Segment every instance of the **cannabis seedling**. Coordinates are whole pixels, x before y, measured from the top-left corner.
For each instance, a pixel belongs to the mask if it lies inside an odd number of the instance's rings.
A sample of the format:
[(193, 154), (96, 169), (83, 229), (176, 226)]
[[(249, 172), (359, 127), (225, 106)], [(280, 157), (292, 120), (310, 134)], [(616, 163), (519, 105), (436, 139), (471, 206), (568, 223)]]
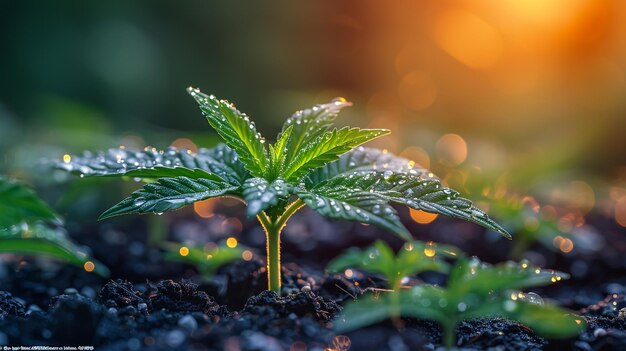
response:
[(180, 208), (197, 201), (220, 196), (231, 196), (247, 202), (247, 216), (258, 218), (266, 233), (267, 245), (267, 264), (269, 289), (279, 293), (281, 285), (280, 251), (280, 234), (288, 219), (305, 204), (322, 216), (377, 225), (410, 241), (410, 235), (391, 206), (391, 202), (403, 204), (412, 208), (473, 221), (508, 237), (508, 233), (468, 200), (460, 197), (458, 193), (445, 187), (428, 171), (414, 166), (414, 162), (377, 150), (358, 146), (390, 132), (382, 129), (334, 128), (333, 122), (339, 111), (350, 104), (341, 98), (297, 112), (286, 121), (274, 144), (267, 143), (248, 116), (240, 112), (230, 103), (202, 93), (197, 89), (189, 88), (188, 92), (195, 98), (209, 123), (226, 143), (211, 149), (200, 149), (196, 154), (186, 150), (169, 149), (163, 152), (149, 147), (141, 151), (133, 151), (122, 148), (96, 153), (85, 153), (82, 157), (67, 155), (59, 165), (63, 169), (86, 176), (125, 176), (153, 180), (140, 190), (103, 213), (102, 218), (131, 213), (159, 213)]
[(329, 271), (334, 272), (354, 268), (373, 273), (382, 274), (387, 280), (389, 289), (399, 291), (403, 278), (426, 271), (447, 272), (449, 265), (443, 258), (458, 257), (461, 253), (456, 247), (435, 244), (431, 242), (427, 243), (417, 241), (407, 242), (397, 254), (385, 243), (377, 240), (373, 245), (364, 250), (353, 248), (330, 262), (327, 267)]
[[(202, 247), (194, 247), (182, 246), (177, 243), (165, 243), (166, 252), (165, 259), (173, 261), (191, 264), (198, 268), (199, 272), (203, 275), (204, 279), (207, 279), (214, 275), (218, 268), (233, 261), (241, 260), (243, 255), (246, 250), (239, 245), (234, 247), (230, 247), (224, 244), (207, 249)], [(250, 257), (252, 257), (252, 253), (248, 250)]]
[(60, 224), (60, 217), (42, 200), (30, 189), (13, 180), (0, 175), (0, 253), (6, 253), (44, 256), (81, 267), (88, 271), (93, 271), (103, 276), (108, 276), (108, 269), (102, 264), (90, 258), (85, 249), (81, 248), (69, 240)]
[(441, 324), (443, 331), (443, 344), (449, 349), (454, 345), (454, 328), (460, 321), (486, 317), (505, 317), (531, 327), (536, 333), (549, 337), (564, 337), (577, 334), (586, 327), (584, 319), (554, 305), (545, 302), (535, 293), (522, 293), (519, 289), (545, 285), (568, 278), (567, 274), (531, 267), (525, 262), (518, 265), (512, 262), (493, 266), (483, 263), (474, 258), (459, 260), (451, 271), (446, 288), (425, 284), (393, 293), (376, 295), (372, 294), (346, 306), (344, 310), (344, 320), (338, 318), (336, 325), (338, 332), (344, 332), (376, 323), (389, 318), (394, 318), (395, 311), (400, 311), (402, 316), (434, 320)]

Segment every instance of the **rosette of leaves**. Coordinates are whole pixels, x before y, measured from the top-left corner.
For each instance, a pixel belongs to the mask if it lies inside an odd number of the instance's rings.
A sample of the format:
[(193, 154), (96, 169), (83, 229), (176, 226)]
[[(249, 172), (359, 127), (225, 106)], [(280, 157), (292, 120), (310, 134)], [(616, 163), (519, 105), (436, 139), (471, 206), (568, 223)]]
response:
[(430, 242), (426, 243), (419, 241), (408, 242), (395, 254), (388, 244), (377, 240), (373, 245), (363, 250), (356, 248), (352, 248), (329, 263), (327, 269), (332, 272), (336, 272), (346, 269), (355, 269), (383, 275), (387, 279), (389, 289), (399, 291), (403, 278), (427, 271), (433, 271), (447, 273), (449, 265), (444, 258), (456, 258), (463, 254), (457, 248), (446, 245), (440, 245)]
[(258, 218), (266, 233), (269, 289), (280, 293), (280, 234), (288, 219), (305, 204), (324, 217), (373, 224), (394, 233), (407, 240), (412, 239), (391, 204), (398, 203), (417, 209), (472, 221), (509, 237), (506, 231), (455, 191), (445, 187), (432, 174), (421, 168), (415, 167), (413, 162), (376, 149), (360, 147), (360, 145), (389, 133), (385, 129), (335, 128), (333, 123), (339, 111), (351, 104), (341, 98), (297, 112), (287, 119), (274, 143), (267, 142), (247, 115), (237, 110), (233, 104), (202, 93), (197, 89), (189, 88), (188, 92), (194, 97), (207, 121), (226, 143), (210, 149), (201, 149), (196, 153), (185, 150), (169, 149), (162, 152), (152, 148), (141, 150), (113, 149), (105, 152), (85, 153), (81, 156), (66, 155), (58, 167), (85, 176), (126, 176), (151, 180), (148, 184), (105, 212), (101, 219), (124, 214), (160, 213), (180, 208), (197, 201), (220, 196), (232, 196), (247, 203), (247, 216)]
[(517, 321), (533, 329), (536, 333), (548, 337), (567, 337), (581, 332), (585, 327), (585, 320), (567, 310), (543, 301), (539, 296), (533, 293), (524, 293), (518, 290), (550, 284), (568, 278), (568, 274), (531, 267), (525, 262), (518, 264), (510, 262), (493, 266), (474, 258), (459, 260), (452, 269), (445, 288), (426, 284), (388, 294), (369, 294), (346, 306), (343, 313), (336, 321), (336, 328), (339, 333), (353, 330), (391, 318), (399, 311), (401, 316), (438, 321), (443, 329), (443, 343), (449, 350), (455, 343), (455, 327), (461, 321), (489, 317), (502, 317)]
[(58, 215), (30, 189), (16, 181), (0, 176), (0, 253), (6, 253), (39, 256), (50, 258), (75, 265), (97, 273), (103, 276), (108, 276), (108, 269), (102, 264), (89, 257), (87, 250), (73, 243), (67, 236), (61, 225), (61, 221)]

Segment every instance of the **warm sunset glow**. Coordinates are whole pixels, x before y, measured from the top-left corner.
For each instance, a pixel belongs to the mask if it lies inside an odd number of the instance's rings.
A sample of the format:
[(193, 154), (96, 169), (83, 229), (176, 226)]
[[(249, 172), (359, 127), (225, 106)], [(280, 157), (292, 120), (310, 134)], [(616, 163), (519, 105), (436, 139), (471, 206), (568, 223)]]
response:
[(616, 223), (623, 227), (626, 227), (626, 196), (620, 199), (616, 202), (614, 211), (615, 219)]
[(405, 106), (414, 111), (420, 111), (428, 108), (434, 103), (437, 97), (437, 88), (433, 79), (428, 73), (421, 71), (413, 71), (406, 75), (401, 81), (398, 88), (398, 94), (402, 100)]
[(452, 166), (458, 165), (462, 163), (466, 160), (468, 151), (466, 142), (462, 137), (457, 134), (445, 134), (438, 140), (436, 144), (437, 150), (442, 162)]
[(418, 223), (422, 224), (426, 224), (430, 223), (435, 220), (438, 216), (438, 214), (435, 214), (419, 210), (411, 209), (410, 210), (410, 215), (413, 220)]
[(423, 149), (419, 147), (412, 146), (403, 150), (400, 154), (400, 156), (408, 159), (414, 162), (414, 165), (424, 168), (429, 169), (431, 165), (430, 155)]
[(193, 204), (194, 210), (197, 215), (202, 218), (210, 218), (214, 216), (214, 214), (213, 210), (215, 206), (217, 200), (215, 199), (209, 199), (205, 200), (196, 202)]
[(433, 38), (439, 47), (453, 57), (462, 63), (472, 68), (483, 69), (494, 66), (500, 58), (502, 53), (502, 40), (501, 36), (493, 26), (474, 14), (463, 10), (447, 10), (440, 13), (433, 32)]
[(194, 142), (189, 139), (185, 138), (179, 138), (172, 142), (171, 146), (180, 149), (186, 149), (194, 153), (198, 152), (198, 148)]

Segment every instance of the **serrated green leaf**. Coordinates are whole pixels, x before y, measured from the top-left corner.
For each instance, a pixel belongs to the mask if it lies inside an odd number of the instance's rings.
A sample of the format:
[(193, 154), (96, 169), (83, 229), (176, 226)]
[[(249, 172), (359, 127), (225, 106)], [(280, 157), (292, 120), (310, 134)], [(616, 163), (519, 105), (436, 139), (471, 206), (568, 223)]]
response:
[(402, 224), (399, 219), (395, 210), (387, 203), (388, 199), (381, 195), (376, 193), (343, 187), (332, 188), (330, 187), (321, 187), (310, 192), (304, 191), (296, 191), (296, 194), (310, 207), (322, 216), (335, 219), (340, 219), (376, 225), (382, 228), (391, 231), (406, 240), (411, 240), (411, 235)]
[(48, 257), (83, 268), (86, 261), (91, 261), (94, 265), (94, 272), (104, 277), (108, 276), (109, 272), (105, 265), (89, 257), (85, 250), (77, 246), (68, 239), (64, 231), (59, 228), (54, 229), (39, 223), (30, 224), (22, 223), (4, 229), (0, 229), (0, 252), (6, 253), (30, 255)]
[(389, 282), (390, 289), (395, 289), (399, 286), (400, 280), (404, 277), (427, 271), (445, 272), (448, 268), (448, 264), (440, 258), (447, 257), (456, 257), (461, 254), (460, 250), (451, 246), (415, 241), (406, 243), (402, 249), (395, 255), (390, 247), (382, 241), (376, 241), (373, 245), (364, 250), (353, 248), (330, 262), (327, 268), (331, 271), (336, 272), (348, 268), (354, 268), (363, 270), (369, 272), (383, 274)]
[(251, 178), (246, 181), (243, 186), (243, 197), (247, 204), (247, 213), (248, 217), (252, 218), (262, 211), (264, 211), (271, 207), (278, 205), (282, 201), (286, 201), (290, 195), (292, 186), (281, 179), (277, 179), (270, 183), (266, 180), (261, 178)]
[(366, 174), (375, 171), (384, 171), (389, 170), (395, 173), (406, 173), (421, 176), (428, 177), (428, 170), (415, 165), (415, 163), (405, 158), (399, 157), (391, 153), (379, 149), (360, 146), (342, 155), (339, 159), (314, 170), (308, 174), (305, 180), (308, 188), (320, 186), (333, 178), (338, 177), (361, 173)]
[(23, 222), (30, 222), (38, 220), (54, 220), (58, 217), (51, 208), (44, 202), (29, 188), (17, 182), (0, 175), (0, 228), (5, 228)]
[(287, 153), (288, 150), (286, 146), (291, 137), (293, 126), (289, 126), (281, 132), (275, 144), (270, 145), (270, 157), (271, 161), (270, 170), (270, 178), (272, 179), (276, 177), (282, 173), (285, 165)]
[(321, 167), (330, 162), (337, 160), (341, 155), (366, 142), (389, 133), (389, 130), (377, 129), (364, 129), (344, 127), (343, 128), (325, 132), (309, 142), (301, 148), (287, 165), (282, 175), (285, 180), (292, 181), (299, 179), (314, 169)]
[(147, 147), (142, 150), (135, 150), (124, 148), (110, 149), (106, 151), (93, 152), (85, 151), (82, 156), (74, 155), (65, 155), (63, 161), (57, 163), (55, 167), (83, 176), (124, 176), (148, 179), (183, 176), (194, 179), (203, 178), (219, 181), (224, 180), (213, 171), (221, 163), (210, 156), (218, 150), (210, 149), (201, 149), (197, 154), (185, 149), (168, 148), (167, 150), (159, 150), (155, 148)]
[(310, 188), (325, 186), (329, 184), (339, 184), (348, 180), (364, 178), (361, 182), (361, 188), (385, 194), (392, 201), (406, 205), (411, 208), (467, 220), (476, 223), (510, 238), (510, 234), (481, 210), (475, 207), (470, 200), (460, 197), (459, 193), (442, 185), (440, 181), (431, 173), (408, 160), (379, 150), (360, 147), (350, 152), (345, 154), (339, 159), (311, 172), (306, 178), (306, 185)]
[(147, 184), (141, 189), (132, 193), (131, 196), (123, 200), (119, 203), (103, 213), (99, 219), (103, 219), (119, 215), (135, 213), (137, 214), (154, 213), (161, 213), (183, 207), (192, 203), (210, 198), (222, 196), (228, 194), (236, 194), (238, 187), (221, 182), (217, 182), (203, 178), (195, 179), (184, 177), (177, 177), (175, 178), (162, 178), (152, 183)]
[(291, 117), (287, 119), (282, 128), (283, 133), (289, 128), (293, 128), (292, 132), (293, 136), (286, 145), (287, 150), (285, 163), (290, 164), (303, 147), (313, 140), (329, 130), (332, 126), (335, 119), (341, 109), (353, 105), (342, 98), (335, 98), (333, 101), (296, 112)]
[(224, 140), (238, 155), (241, 161), (253, 176), (262, 177), (267, 170), (269, 162), (268, 153), (264, 145), (265, 139), (257, 132), (253, 122), (249, 120), (248, 116), (238, 111), (232, 104), (225, 100), (219, 100), (214, 97), (201, 93), (199, 89), (195, 89), (190, 87), (188, 91), (193, 98), (197, 101), (202, 111), (209, 123)]

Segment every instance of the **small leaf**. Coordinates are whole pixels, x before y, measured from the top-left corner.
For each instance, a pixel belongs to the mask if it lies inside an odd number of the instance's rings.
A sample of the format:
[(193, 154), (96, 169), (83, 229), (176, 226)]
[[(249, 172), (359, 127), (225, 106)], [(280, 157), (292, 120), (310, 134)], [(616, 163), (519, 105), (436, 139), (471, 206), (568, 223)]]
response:
[(284, 201), (289, 198), (291, 186), (282, 179), (276, 179), (270, 184), (267, 180), (260, 178), (251, 178), (246, 181), (243, 187), (243, 197), (247, 204), (247, 213), (248, 217), (255, 217), (259, 212), (264, 211), (271, 207), (278, 205), (280, 201)]
[(238, 111), (232, 104), (225, 100), (219, 100), (212, 96), (208, 96), (196, 89), (189, 87), (188, 91), (193, 98), (197, 101), (202, 111), (209, 123), (224, 140), (238, 155), (241, 161), (254, 176), (261, 177), (265, 174), (269, 163), (268, 154), (264, 144), (266, 140), (256, 130), (254, 123), (249, 120), (248, 116)]
[(58, 228), (53, 229), (40, 223), (29, 224), (23, 223), (0, 230), (0, 252), (48, 257), (83, 268), (88, 261), (92, 262), (94, 272), (102, 276), (107, 277), (109, 272), (105, 265), (89, 257), (85, 250), (80, 248), (68, 239), (64, 231)]
[(282, 174), (285, 165), (287, 153), (287, 149), (286, 145), (290, 139), (293, 128), (293, 126), (288, 126), (285, 130), (281, 132), (276, 143), (270, 146), (270, 155), (271, 163), (270, 172), (271, 170), (270, 179)]
[(282, 175), (288, 181), (296, 180), (305, 175), (312, 170), (321, 167), (330, 162), (337, 160), (341, 155), (366, 142), (389, 133), (389, 130), (377, 129), (364, 129), (344, 127), (344, 128), (332, 130), (318, 136), (302, 147), (288, 164)]
[(240, 245), (234, 248), (231, 248), (225, 245), (221, 245), (208, 250), (204, 247), (184, 247), (189, 250), (184, 257), (181, 253), (181, 244), (177, 243), (165, 243), (164, 246), (166, 250), (165, 259), (171, 261), (186, 263), (196, 266), (205, 278), (209, 278), (214, 275), (218, 268), (226, 264), (242, 259), (242, 255), (244, 248)]
[(392, 232), (406, 240), (410, 240), (411, 236), (401, 223), (395, 211), (391, 206), (387, 204), (388, 199), (381, 195), (367, 191), (355, 189), (336, 187), (338, 188), (322, 187), (309, 192), (305, 191), (298, 191), (297, 194), (307, 205), (322, 216), (335, 219), (340, 219), (376, 225)]
[(0, 228), (5, 228), (23, 222), (30, 222), (38, 220), (55, 220), (57, 216), (52, 209), (35, 194), (32, 190), (17, 182), (4, 177), (0, 175)]
[(205, 179), (193, 179), (185, 177), (178, 177), (174, 178), (162, 178), (152, 183), (147, 184), (141, 189), (132, 193), (131, 196), (123, 200), (119, 203), (103, 213), (99, 219), (103, 219), (118, 215), (135, 213), (140, 214), (151, 213), (155, 213), (159, 214), (168, 211), (177, 209), (198, 201), (210, 198), (222, 196), (228, 194), (235, 194), (239, 188), (228, 184)]
[(332, 126), (335, 119), (341, 109), (353, 105), (342, 98), (336, 98), (329, 103), (317, 105), (311, 108), (305, 109), (297, 112), (287, 119), (282, 128), (283, 133), (289, 128), (293, 128), (292, 132), (293, 136), (288, 141), (286, 145), (286, 158), (285, 163), (290, 164), (298, 153), (310, 142), (329, 130)]
[(66, 155), (62, 161), (55, 164), (59, 168), (83, 176), (126, 176), (147, 179), (182, 176), (194, 179), (204, 178), (222, 182), (222, 178), (215, 174), (212, 169), (217, 166), (215, 160), (206, 156), (211, 154), (212, 150), (203, 149), (197, 154), (192, 153), (188, 150), (171, 148), (161, 151), (151, 147), (147, 147), (142, 150), (135, 150), (123, 148), (111, 149), (94, 153), (87, 151), (82, 156), (72, 155)]

